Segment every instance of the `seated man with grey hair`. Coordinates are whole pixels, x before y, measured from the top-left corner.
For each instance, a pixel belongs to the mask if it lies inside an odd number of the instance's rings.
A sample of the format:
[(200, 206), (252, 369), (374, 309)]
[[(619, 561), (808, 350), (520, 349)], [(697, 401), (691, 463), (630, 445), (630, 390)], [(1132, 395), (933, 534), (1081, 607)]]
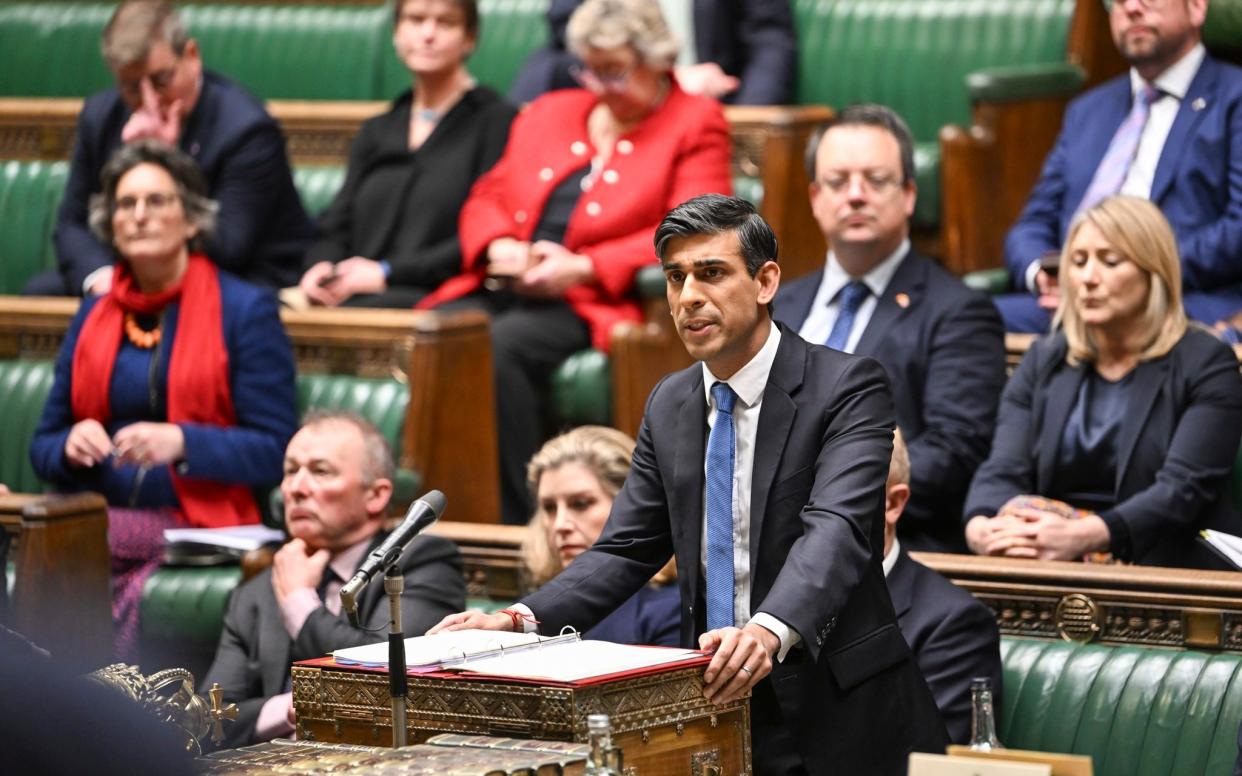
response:
[(233, 82), (204, 69), (198, 46), (169, 4), (158, 0), (131, 0), (120, 5), (103, 31), (102, 53), (117, 85), (85, 100), (79, 119), (69, 176), (53, 235), (59, 268), (33, 277), (24, 290), (29, 295), (100, 295), (110, 288), (113, 257), (109, 246), (97, 239), (88, 228), (88, 201), (99, 190), (101, 169), (120, 145), (150, 138), (181, 148), (195, 160), (207, 181), (210, 197), (220, 203), (219, 227), (205, 251), (215, 263), (247, 280), (274, 289), (297, 283), (301, 259), (315, 232), (295, 190), (280, 128), (257, 99)]
[[(323, 656), (337, 649), (384, 641), (389, 615), (382, 584), (377, 581), (363, 590), (358, 599), (359, 628), (353, 627), (340, 610), (339, 589), (351, 578), (366, 556), (386, 538), (382, 522), (392, 493), (393, 459), (386, 440), (372, 424), (352, 412), (311, 412), (286, 449), (282, 487), (286, 527), (292, 539), (276, 553), (273, 566), (233, 591), (216, 656), (202, 686), (220, 682), (226, 700), (239, 706), (240, 716), (227, 730), (227, 746), (242, 746), (292, 734), (294, 719), (290, 681), (290, 662)], [(408, 546), (399, 563), (404, 572), (402, 623), (407, 636), (420, 635), (447, 614), (464, 608), (465, 593), (460, 554), (451, 542), (434, 536), (419, 536)]]

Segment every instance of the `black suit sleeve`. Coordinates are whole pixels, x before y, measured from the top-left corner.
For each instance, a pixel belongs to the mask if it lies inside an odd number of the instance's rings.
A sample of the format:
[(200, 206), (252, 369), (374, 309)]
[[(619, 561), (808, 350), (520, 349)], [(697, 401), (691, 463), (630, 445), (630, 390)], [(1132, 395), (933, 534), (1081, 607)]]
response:
[(953, 743), (965, 744), (969, 742), (971, 715), (970, 683), (974, 677), (988, 677), (992, 682), (995, 709), (1001, 709), (1001, 684), (1002, 672), (999, 648), (999, 634), (994, 615), (985, 606), (978, 604), (963, 607), (938, 621), (921, 644), (913, 645), (917, 663), (935, 699)]
[[(423, 536), (413, 542), (403, 558), (402, 565), (405, 570), (405, 580), (402, 598), (402, 628), (407, 637), (420, 636), (447, 615), (465, 610), (465, 591), (459, 550), (451, 542), (437, 537)], [(337, 617), (322, 607), (311, 613), (299, 633), (293, 651), (299, 654), (327, 654), (335, 650), (379, 642), (387, 638), (388, 611), (387, 598), (368, 590), (371, 605), (359, 613), (365, 630), (353, 628), (345, 617)], [(372, 585), (382, 591), (382, 582), (373, 579)]]
[[(998, 401), (1005, 386), (1004, 326), (991, 300), (972, 293), (963, 305), (939, 322), (930, 342), (922, 399), (923, 432), (907, 440), (911, 467), (910, 484), (913, 492), (919, 494), (953, 494), (953, 511), (961, 507), (961, 499), (969, 487), (971, 478), (987, 455), (995, 427)], [(930, 513), (909, 512), (903, 519), (933, 517)], [(934, 501), (918, 496), (925, 503)]]
[(308, 250), (303, 262), (303, 272), (323, 261), (335, 263), (358, 254), (351, 246), (352, 220), (352, 204), (357, 194), (358, 185), (369, 165), (369, 160), (378, 142), (376, 137), (377, 125), (375, 121), (369, 121), (364, 123), (350, 147), (345, 179), (332, 201), (319, 215), (317, 219), (319, 238)]
[(60, 274), (67, 279), (71, 291), (81, 296), (83, 284), (87, 276), (98, 269), (113, 264), (112, 249), (94, 236), (88, 225), (89, 195), (98, 182), (90, 179), (102, 166), (103, 160), (96, 160), (89, 141), (99, 137), (102, 132), (96, 125), (96, 118), (89, 101), (80, 115), (66, 188), (57, 214), (57, 222), (53, 237)]
[(786, 104), (792, 101), (796, 66), (796, 45), (791, 10), (787, 0), (746, 0), (741, 5), (741, 16), (732, 22), (741, 49), (738, 53), (744, 64), (738, 75), (741, 81), (740, 88), (728, 101), (741, 105), (761, 105)]

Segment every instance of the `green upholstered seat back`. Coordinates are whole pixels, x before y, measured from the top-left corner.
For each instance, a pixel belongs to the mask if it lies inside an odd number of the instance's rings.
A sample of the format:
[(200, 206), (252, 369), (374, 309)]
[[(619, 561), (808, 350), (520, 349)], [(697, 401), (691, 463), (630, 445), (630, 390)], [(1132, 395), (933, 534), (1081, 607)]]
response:
[[(390, 7), (385, 3), (372, 5), (320, 3), (280, 4), (216, 3), (178, 3), (185, 25), (200, 44), (206, 66), (233, 79), (263, 99), (387, 100), (410, 86), (410, 75), (394, 56)], [(116, 3), (62, 2), (0, 2), (0, 96), (86, 96), (112, 83), (99, 51), (100, 34)], [(480, 81), (505, 92), (528, 52), (545, 41), (547, 0), (484, 0), (480, 3), (482, 36), (470, 67)]]
[(67, 162), (0, 160), (0, 294), (19, 294), (30, 277), (43, 270), (55, 268), (56, 264), (51, 237), (68, 170)]
[(838, 108), (861, 102), (878, 102), (894, 108), (908, 122), (918, 144), (917, 157), (919, 200), (914, 221), (922, 227), (939, 221), (939, 158), (938, 133), (943, 125), (969, 123), (970, 107), (965, 75), (973, 71), (991, 67), (1065, 61), (1068, 30), (1075, 0), (1009, 0), (1005, 2), (982, 2), (978, 0), (793, 0), (798, 51), (797, 103), (825, 104)]
[(408, 387), (394, 379), (360, 377), (345, 375), (300, 374), (297, 379), (298, 408), (300, 416), (310, 409), (345, 410), (356, 412), (371, 421), (386, 438), (396, 456), (400, 457), (403, 425), (409, 397)]
[(53, 364), (49, 361), (10, 360), (0, 360), (0, 430), (0, 481), (16, 492), (36, 493), (43, 489), (30, 464), (29, 449), (33, 434), (54, 379)]
[(1146, 647), (1114, 647), (1005, 637), (1002, 641), (1004, 688), (1000, 725), (1000, 740), (1009, 747), (1091, 755), (1096, 776), (1209, 776), (1230, 773), (1237, 753), (1237, 735), (1242, 713), (1242, 656)]
[(329, 205), (344, 181), (345, 167), (340, 165), (325, 165), (321, 166), (303, 166), (294, 168), (293, 172), (294, 182), (303, 204), (308, 213), (315, 216)]

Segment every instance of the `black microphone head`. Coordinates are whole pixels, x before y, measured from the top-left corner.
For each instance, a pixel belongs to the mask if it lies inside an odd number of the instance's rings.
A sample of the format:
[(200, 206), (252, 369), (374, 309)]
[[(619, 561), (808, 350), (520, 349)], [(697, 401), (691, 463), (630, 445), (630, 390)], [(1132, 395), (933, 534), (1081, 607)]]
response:
[(437, 519), (442, 515), (447, 504), (447, 500), (444, 494), (438, 490), (431, 490), (419, 499), (427, 505), (434, 513)]

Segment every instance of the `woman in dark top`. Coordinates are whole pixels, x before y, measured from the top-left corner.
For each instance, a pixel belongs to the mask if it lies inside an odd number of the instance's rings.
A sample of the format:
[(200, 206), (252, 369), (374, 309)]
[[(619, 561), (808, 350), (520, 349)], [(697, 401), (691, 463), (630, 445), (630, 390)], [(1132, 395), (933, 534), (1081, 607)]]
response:
[(1242, 534), (1242, 522), (1230, 504), (1228, 481), (1242, 435), (1242, 380), (1233, 351), (1204, 330), (1189, 327), (1182, 307), (1179, 257), (1172, 231), (1158, 208), (1145, 200), (1118, 195), (1080, 214), (1071, 225), (1058, 272), (1063, 291), (1057, 316), (1061, 331), (1034, 344), (1006, 387), (990, 457), (977, 472), (968, 495), (966, 538), (975, 553), (1066, 560), (1104, 552), (1119, 560), (1150, 565), (1211, 567), (1219, 565), (1214, 555), (1195, 540), (1201, 528)]
[(515, 110), (489, 88), (477, 86), (464, 65), (477, 40), (479, 19), (475, 0), (405, 0), (396, 4), (394, 15), (394, 44), (397, 54), (413, 75), (414, 88), (398, 98), (387, 112), (364, 123), (351, 149), (346, 180), (331, 205), (318, 217), (322, 238), (309, 249), (304, 262), (306, 269), (299, 286), (313, 304), (408, 308), (459, 270), (462, 262), (456, 219), (474, 181), (501, 156)]
[[(522, 555), (533, 584), (541, 585), (556, 575), (597, 540), (608, 518), (614, 499), (629, 472), (635, 442), (619, 430), (597, 426), (582, 426), (547, 442), (528, 464), (529, 483), (536, 498), (536, 512), (529, 522)], [(671, 561), (652, 581), (584, 635), (588, 638), (619, 643), (676, 646), (680, 639), (680, 598)]]

